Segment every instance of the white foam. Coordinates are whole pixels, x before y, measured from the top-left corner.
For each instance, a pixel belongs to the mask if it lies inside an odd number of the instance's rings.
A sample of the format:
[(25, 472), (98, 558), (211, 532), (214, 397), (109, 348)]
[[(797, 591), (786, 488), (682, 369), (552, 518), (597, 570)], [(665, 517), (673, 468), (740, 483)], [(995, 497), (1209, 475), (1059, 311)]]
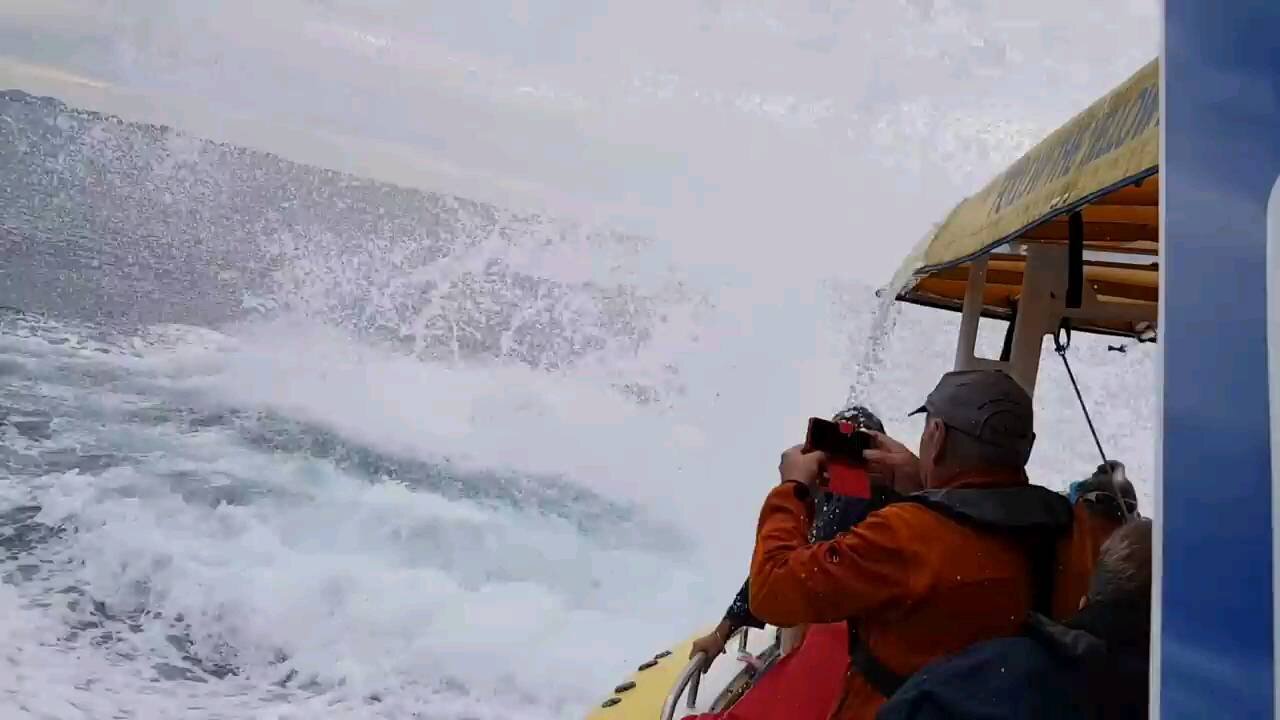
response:
[[(106, 646), (58, 640), (60, 624), (89, 615), (33, 610), (46, 634), (24, 637), (23, 661), (54, 679), (47, 685), (28, 684), (20, 694), (61, 718), (83, 693), (65, 690), (91, 681), (114, 690), (92, 707), (176, 716), (183, 703), (200, 702), (214, 712), (304, 717), (317, 703), (339, 717), (393, 717), (400, 712), (542, 717), (572, 717), (640, 660), (717, 617), (745, 572), (757, 504), (773, 481), (778, 450), (799, 439), (807, 415), (834, 410), (860, 343), (845, 351), (842, 327), (866, 327), (867, 307), (808, 313), (815, 323), (797, 326), (785, 308), (756, 307), (692, 327), (701, 337), (673, 347), (705, 352), (678, 358), (686, 390), (654, 406), (637, 405), (616, 389), (617, 370), (600, 364), (553, 373), (510, 363), (453, 365), (426, 362), (294, 315), (222, 331), (165, 328), (109, 354), (48, 345), (31, 353), (56, 359), (40, 381), (43, 395), (102, 414), (91, 421), (68, 418), (53, 441), (133, 453), (131, 462), (96, 474), (58, 473), (6, 489), (14, 501), (42, 505), (39, 521), (68, 529), (67, 537), (40, 553), (53, 563), (51, 576), (20, 586), (21, 603), (64, 602), (53, 591), (75, 583), (119, 615), (136, 609), (164, 615)], [(143, 428), (125, 418), (138, 404), (268, 412), (299, 420), (391, 457), (551, 476), (673, 525), (687, 540), (683, 553), (616, 542), (608, 529), (585, 532), (535, 506), (444, 497), (428, 489), (355, 477), (325, 461), (255, 448), (226, 425), (189, 429), (171, 422)], [(1150, 507), (1151, 353), (1108, 354), (1101, 339), (1077, 338), (1077, 370), (1109, 449), (1128, 464), (1146, 507)], [(913, 309), (904, 313), (866, 396), (894, 433), (911, 443), (918, 428), (905, 418), (949, 361), (955, 318)], [(1046, 367), (1038, 394), (1041, 432), (1031, 471), (1037, 480), (1058, 488), (1092, 470), (1091, 444), (1069, 386)], [(240, 676), (210, 683), (155, 682), (155, 663), (190, 666), (165, 636), (185, 632), (194, 656), (238, 667)], [(748, 351), (760, 336), (805, 351), (787, 359)], [(290, 673), (323, 689), (322, 699), (272, 686)], [(847, 295), (816, 287), (790, 297), (818, 308)], [(110, 395), (76, 378), (113, 376)], [(627, 369), (677, 360), (657, 350)], [(236, 491), (248, 499), (216, 505), (221, 491)], [(737, 334), (741, 319), (755, 332)]]
[[(1093, 1), (1082, 6), (1032, 2), (998, 18), (958, 3), (762, 4), (691, 10), (686, 2), (615, 4), (602, 16), (569, 9), (565, 35), (541, 45), (540, 8), (474, 6), (449, 35), (412, 3), (371, 12), (361, 3), (220, 3), (219, 11), (145, 3), (103, 13), (65, 3), (0, 19), (5, 36), (51, 43), (76, 38), (75, 58), (110, 82), (65, 89), (67, 98), (301, 159), (472, 197), (509, 199), (647, 230), (646, 242), (594, 241), (583, 228), (505, 218), (496, 234), (466, 216), (447, 260), (422, 260), (420, 237), (267, 237), (276, 292), (244, 297), (245, 308), (274, 318), (216, 331), (169, 325), (110, 342), (54, 325), (0, 337), (0, 351), (20, 363), (10, 386), (59, 410), (52, 440), (31, 440), (5, 428), (6, 451), (117, 452), (121, 462), (106, 470), (4, 476), (4, 505), (40, 504), (39, 520), (65, 530), (12, 564), (39, 559), (35, 577), (0, 588), (0, 716), (181, 718), (563, 718), (580, 716), (640, 660), (717, 618), (745, 573), (759, 501), (775, 480), (777, 453), (801, 439), (806, 418), (837, 409), (865, 352), (871, 288), (948, 205), (1148, 55), (1155, 8)], [(645, 340), (628, 336), (549, 371), (504, 358), (422, 360), (430, 323), (465, 327), (475, 307), (444, 302), (444, 291), (499, 260), (511, 271), (577, 286), (548, 310), (573, 335), (601, 334), (605, 301), (619, 287), (635, 290)], [(384, 457), (529, 477), (527, 502), (497, 502), (369, 477), (304, 452), (272, 452), (240, 433), (265, 421), (255, 412), (301, 422)], [(1107, 353), (1104, 342), (1078, 337), (1072, 358), (1110, 453), (1126, 462), (1146, 508), (1151, 508), (1152, 352)], [(954, 319), (915, 309), (905, 312), (865, 396), (893, 433), (912, 445), (920, 427), (905, 417), (953, 357)], [(1041, 373), (1033, 477), (1056, 488), (1090, 472), (1097, 459), (1065, 377), (1047, 366)], [(678, 548), (576, 524), (588, 505), (543, 511), (534, 500), (544, 476), (628, 509), (655, 535), (673, 526)], [(158, 681), (156, 663), (192, 668), (168, 636), (186, 633), (198, 658), (235, 665), (238, 677)], [(105, 623), (116, 639), (96, 644), (90, 603), (68, 608), (67, 586), (80, 587), (115, 613), (150, 612), (134, 633), (125, 619)], [(200, 173), (195, 147), (175, 134), (156, 173)], [(414, 346), (383, 344), (341, 322), (354, 315)], [(236, 410), (242, 423), (185, 424), (177, 409), (203, 417)], [(623, 386), (657, 388), (655, 403), (638, 405)], [(474, 306), (523, 296), (480, 288)], [(163, 418), (148, 425), (132, 415), (145, 409)]]

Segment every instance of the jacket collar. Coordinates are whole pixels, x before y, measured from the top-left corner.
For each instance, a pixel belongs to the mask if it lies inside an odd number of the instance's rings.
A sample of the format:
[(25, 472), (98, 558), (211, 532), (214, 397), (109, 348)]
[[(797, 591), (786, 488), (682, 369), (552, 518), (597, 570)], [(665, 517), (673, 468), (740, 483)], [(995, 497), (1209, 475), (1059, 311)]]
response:
[(1088, 664), (1100, 660), (1106, 654), (1106, 643), (1088, 631), (1063, 625), (1037, 613), (1031, 613), (1028, 617), (1026, 625), (1026, 633), (1055, 655)]
[(1024, 470), (1012, 470), (1002, 468), (998, 469), (975, 469), (960, 471), (949, 476), (944, 480), (933, 485), (928, 489), (989, 488), (1012, 487), (1020, 486), (1029, 484), (1029, 480)]
[(1036, 639), (1056, 654), (1088, 663), (1095, 662), (1108, 653), (1136, 652), (1147, 653), (1150, 640), (1150, 614), (1139, 607), (1125, 606), (1105, 606), (1097, 603), (1087, 605), (1069, 620), (1061, 624), (1036, 613), (1029, 614), (1026, 625), (1027, 634)]
[(1113, 649), (1129, 648), (1146, 650), (1150, 643), (1150, 609), (1139, 603), (1089, 603), (1073, 617), (1064, 624), (1068, 627), (1089, 633), (1107, 643)]

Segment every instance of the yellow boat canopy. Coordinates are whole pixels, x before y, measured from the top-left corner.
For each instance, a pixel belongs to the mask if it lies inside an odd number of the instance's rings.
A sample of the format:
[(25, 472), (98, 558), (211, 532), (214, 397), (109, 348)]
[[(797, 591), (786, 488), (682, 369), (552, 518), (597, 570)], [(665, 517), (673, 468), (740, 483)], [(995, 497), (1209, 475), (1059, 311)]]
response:
[(1024, 271), (1035, 246), (1059, 246), (1076, 259), (1074, 270), (1064, 267), (1063, 272), (1076, 272), (1077, 299), (1082, 292), (1086, 300), (1067, 303), (1062, 312), (1076, 330), (1152, 339), (1158, 298), (1159, 64), (1154, 59), (1123, 83), (1042, 141), (976, 194), (961, 202), (915, 249), (897, 273), (893, 287), (899, 301), (960, 311), (976, 259), (986, 281), (981, 285), (982, 316), (1011, 319), (1024, 290)]

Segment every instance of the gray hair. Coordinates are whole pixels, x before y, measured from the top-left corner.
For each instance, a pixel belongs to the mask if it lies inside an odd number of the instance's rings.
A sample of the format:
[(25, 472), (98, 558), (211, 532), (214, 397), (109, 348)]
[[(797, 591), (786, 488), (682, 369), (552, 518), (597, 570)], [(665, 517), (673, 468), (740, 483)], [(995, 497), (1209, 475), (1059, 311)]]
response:
[(1152, 589), (1152, 523), (1150, 519), (1137, 519), (1124, 524), (1114, 532), (1101, 548), (1098, 564), (1091, 579), (1088, 594), (1088, 602), (1115, 603), (1150, 602)]

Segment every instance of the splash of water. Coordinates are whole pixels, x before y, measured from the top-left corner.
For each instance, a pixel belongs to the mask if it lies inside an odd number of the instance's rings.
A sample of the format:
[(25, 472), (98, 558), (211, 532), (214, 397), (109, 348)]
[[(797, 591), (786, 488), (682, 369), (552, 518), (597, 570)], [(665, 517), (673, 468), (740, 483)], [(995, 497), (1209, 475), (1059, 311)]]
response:
[[(744, 573), (754, 518), (780, 449), (800, 439), (805, 419), (851, 393), (871, 404), (904, 440), (916, 428), (902, 417), (951, 360), (952, 320), (871, 303), (871, 291), (928, 219), (1141, 58), (1141, 7), (1018, 6), (1044, 32), (955, 3), (689, 5), (672, 2), (612, 5), (608, 14), (576, 6), (475, 3), (457, 8), (286, 0), (267, 11), (246, 0), (204, 7), (143, 0), (0, 16), (0, 35), (23, 64), (0, 63), (0, 77), (154, 127), (6, 98), (0, 118), (0, 242), (13, 249), (0, 272), (0, 300), (61, 319), (5, 325), (0, 336), (3, 573), (0, 627), (11, 663), (37, 671), (5, 677), (4, 711), (97, 716), (562, 718), (576, 715), (636, 662), (719, 614)], [(1085, 382), (1122, 421), (1108, 440), (1140, 484), (1150, 443), (1149, 359), (1134, 352)], [(1034, 473), (1056, 487), (1089, 439), (1076, 430), (1072, 404), (1045, 384)]]
[(857, 404), (866, 405), (870, 400), (869, 394), (876, 381), (877, 372), (884, 365), (886, 348), (896, 326), (900, 308), (892, 287), (886, 287), (876, 292), (877, 301), (871, 315), (870, 326), (864, 340), (865, 348), (861, 358), (854, 367), (854, 375), (846, 399), (846, 406)]

